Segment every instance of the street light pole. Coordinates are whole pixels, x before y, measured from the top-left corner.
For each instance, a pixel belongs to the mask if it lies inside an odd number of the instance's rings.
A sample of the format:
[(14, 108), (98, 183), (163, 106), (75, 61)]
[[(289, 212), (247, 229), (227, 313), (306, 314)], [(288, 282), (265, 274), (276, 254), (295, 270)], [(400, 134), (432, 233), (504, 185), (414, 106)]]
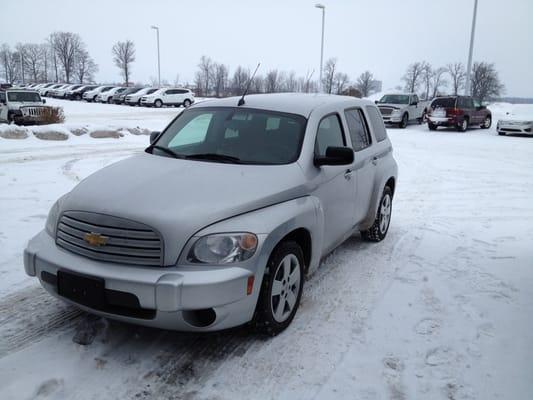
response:
[(465, 90), (465, 95), (469, 96), (471, 91), (471, 75), (472, 63), (473, 51), (475, 31), (476, 20), (477, 14), (477, 10), (478, 0), (474, 0), (474, 7), (472, 24), (470, 41), (469, 54), (467, 68), (467, 72)]
[(157, 38), (157, 44), (158, 62), (158, 87), (161, 87), (160, 65), (160, 53), (159, 34), (159, 27), (155, 26), (151, 26), (152, 29), (156, 30)]
[(324, 41), (325, 19), (325, 6), (321, 4), (316, 4), (315, 7), (322, 10), (322, 24), (321, 43), (321, 47), (320, 66), (319, 81), (320, 87), (320, 91), (323, 92), (322, 73), (323, 75), (323, 61), (324, 45)]

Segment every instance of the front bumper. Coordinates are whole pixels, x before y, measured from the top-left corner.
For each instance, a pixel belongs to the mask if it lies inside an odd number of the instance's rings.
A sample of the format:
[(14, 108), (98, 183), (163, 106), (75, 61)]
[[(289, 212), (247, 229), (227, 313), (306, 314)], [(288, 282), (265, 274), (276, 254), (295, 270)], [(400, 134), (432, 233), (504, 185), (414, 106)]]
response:
[(533, 135), (533, 124), (528, 123), (524, 124), (516, 123), (499, 122), (497, 125), (497, 129), (498, 133), (507, 134), (520, 134)]
[[(24, 252), (24, 265), (27, 275), (38, 277), (42, 286), (51, 294), (88, 312), (121, 321), (160, 328), (187, 331), (214, 331), (241, 325), (252, 319), (260, 287), (261, 277), (255, 276), (252, 294), (247, 294), (248, 278), (255, 275), (251, 269), (239, 266), (202, 268), (182, 267), (172, 267), (160, 268), (125, 265), (95, 261), (66, 251), (56, 246), (54, 239), (43, 231), (30, 240)], [(105, 283), (105, 292), (106, 306), (101, 309), (93, 309), (58, 295), (57, 276), (59, 271), (103, 279)], [(217, 315), (212, 322), (205, 326), (191, 322), (191, 312), (210, 310)]]

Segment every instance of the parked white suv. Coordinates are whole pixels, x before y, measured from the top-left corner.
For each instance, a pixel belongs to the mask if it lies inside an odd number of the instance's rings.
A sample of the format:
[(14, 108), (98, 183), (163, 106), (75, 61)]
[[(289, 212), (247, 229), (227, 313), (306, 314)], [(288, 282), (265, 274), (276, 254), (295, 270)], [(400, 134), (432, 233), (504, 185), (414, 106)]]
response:
[(385, 94), (380, 100), (375, 102), (379, 109), (386, 124), (397, 124), (401, 128), (405, 128), (410, 121), (417, 121), (421, 123), (425, 121), (429, 105), (429, 101), (421, 101), (416, 93)]
[(98, 94), (97, 97), (96, 101), (98, 102), (105, 103), (112, 103), (112, 99), (115, 94), (119, 94), (125, 91), (127, 87), (116, 87), (109, 90), (103, 91)]
[(156, 88), (144, 88), (134, 93), (130, 94), (125, 97), (125, 99), (124, 103), (130, 105), (130, 106), (141, 105), (141, 99), (143, 96), (147, 96), (152, 94), (158, 90), (160, 89)]
[(92, 90), (88, 91), (83, 94), (83, 99), (87, 101), (88, 102), (96, 102), (97, 98), (100, 93), (106, 92), (114, 88), (114, 86), (107, 86), (103, 85), (105, 86), (99, 86), (96, 88)]
[(141, 98), (141, 105), (148, 106), (153, 106), (158, 108), (164, 106), (178, 106), (182, 105), (185, 107), (189, 107), (194, 101), (194, 95), (191, 90), (187, 89), (179, 88), (162, 88), (149, 95), (146, 95)]

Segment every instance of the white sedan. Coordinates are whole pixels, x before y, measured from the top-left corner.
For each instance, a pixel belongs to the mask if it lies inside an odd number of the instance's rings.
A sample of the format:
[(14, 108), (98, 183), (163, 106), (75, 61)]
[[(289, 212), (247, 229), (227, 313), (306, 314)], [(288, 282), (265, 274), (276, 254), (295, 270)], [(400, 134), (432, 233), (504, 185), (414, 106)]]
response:
[(497, 131), (499, 135), (514, 134), (533, 135), (533, 115), (523, 115), (511, 114), (504, 119), (499, 120), (497, 124)]

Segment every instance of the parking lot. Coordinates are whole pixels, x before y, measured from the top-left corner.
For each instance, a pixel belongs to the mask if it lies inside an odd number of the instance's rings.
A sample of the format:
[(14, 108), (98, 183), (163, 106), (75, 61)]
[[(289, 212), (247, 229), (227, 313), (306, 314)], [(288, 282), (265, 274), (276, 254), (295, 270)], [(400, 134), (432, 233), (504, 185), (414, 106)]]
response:
[[(531, 376), (533, 284), (531, 272), (533, 225), (533, 168), (533, 138), (517, 136), (499, 137), (494, 126), (489, 130), (474, 129), (462, 134), (453, 130), (429, 131), (426, 125), (409, 125), (406, 129), (388, 128), (399, 167), (399, 180), (389, 236), (379, 245), (370, 245), (355, 235), (327, 257), (313, 276), (305, 282), (301, 307), (291, 326), (279, 336), (267, 340), (245, 328), (209, 335), (193, 335), (133, 326), (92, 317), (47, 295), (38, 283), (23, 274), (22, 251), (25, 242), (43, 227), (47, 212), (56, 198), (94, 171), (142, 150), (148, 143), (148, 135), (126, 135), (117, 140), (74, 137), (60, 143), (35, 139), (0, 140), (0, 202), (2, 206), (0, 277), (0, 398), (88, 398), (111, 399), (150, 398), (283, 398), (298, 399), (321, 398), (358, 399), (400, 398), (455, 399), (520, 398), (533, 391)], [(160, 131), (181, 109), (169, 108), (155, 109), (52, 100), (48, 103), (64, 107), (67, 125), (127, 126)], [(510, 105), (493, 105), (495, 118), (508, 112)]]

